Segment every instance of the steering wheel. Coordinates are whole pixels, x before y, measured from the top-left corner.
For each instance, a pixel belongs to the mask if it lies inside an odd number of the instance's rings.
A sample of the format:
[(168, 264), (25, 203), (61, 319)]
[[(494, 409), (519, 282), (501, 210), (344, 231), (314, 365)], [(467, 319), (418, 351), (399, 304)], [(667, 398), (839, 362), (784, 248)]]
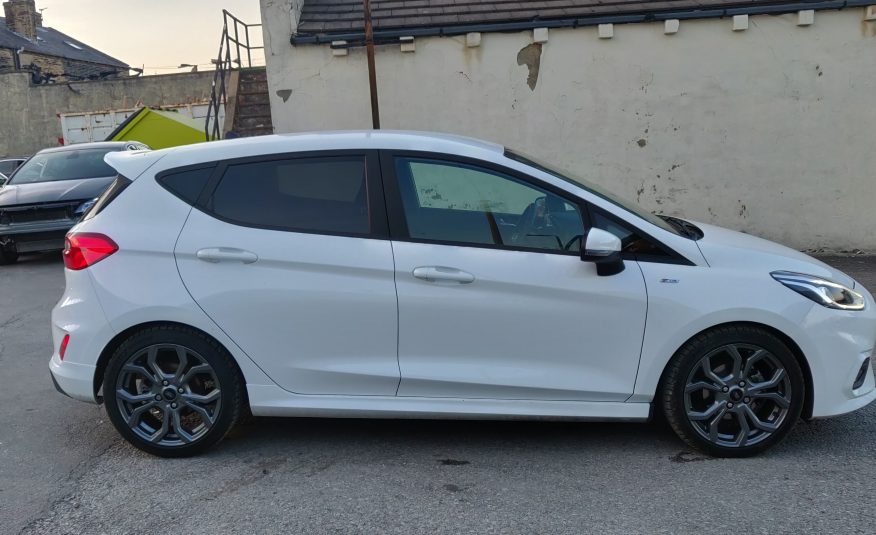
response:
[[(576, 242), (580, 242), (584, 237), (582, 233), (571, 238), (562, 249), (566, 251), (570, 251), (572, 247)], [(579, 243), (582, 250), (585, 245), (584, 243)]]

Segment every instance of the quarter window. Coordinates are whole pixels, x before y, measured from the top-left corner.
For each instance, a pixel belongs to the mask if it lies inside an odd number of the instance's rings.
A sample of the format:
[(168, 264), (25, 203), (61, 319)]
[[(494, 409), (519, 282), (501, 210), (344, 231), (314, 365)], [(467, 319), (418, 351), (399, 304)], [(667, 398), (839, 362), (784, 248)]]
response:
[(365, 158), (359, 156), (291, 159), (232, 165), (228, 167), (211, 198), (209, 205), (210, 210), (221, 218), (244, 225), (291, 231), (364, 235), (370, 232)]
[(460, 163), (416, 158), (396, 158), (396, 170), (409, 234), (412, 239), (559, 252), (564, 251), (578, 252), (580, 248), (580, 238), (584, 232), (581, 214), (577, 206), (557, 195), (509, 176), (486, 169)]
[(158, 180), (162, 185), (186, 202), (190, 204), (194, 205), (197, 201), (213, 172), (214, 168), (210, 167), (169, 173), (160, 176)]

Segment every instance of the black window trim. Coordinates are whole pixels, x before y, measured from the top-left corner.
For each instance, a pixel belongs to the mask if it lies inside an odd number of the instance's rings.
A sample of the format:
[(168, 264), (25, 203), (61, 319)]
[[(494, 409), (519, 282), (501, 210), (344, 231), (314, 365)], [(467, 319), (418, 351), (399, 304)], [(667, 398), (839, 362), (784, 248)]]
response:
[(640, 262), (672, 264), (694, 266), (695, 264), (685, 257), (667, 245), (618, 216), (600, 207), (590, 204), (590, 210), (612, 221), (616, 224), (623, 227), (642, 238), (647, 240), (664, 252), (666, 256), (623, 252), (621, 257), (625, 260), (634, 260)]
[(87, 221), (95, 217), (100, 213), (122, 193), (128, 187), (134, 182), (121, 174), (117, 174), (117, 176), (107, 189), (99, 196), (95, 202), (82, 216), (80, 221)]
[(531, 175), (488, 161), (452, 154), (438, 152), (384, 149), (380, 149), (380, 160), (383, 171), (384, 190), (386, 194), (386, 211), (389, 221), (390, 238), (395, 241), (523, 252), (580, 257), (580, 252), (560, 251), (534, 248), (428, 239), (413, 238), (409, 235), (395, 165), (395, 158), (425, 159), (473, 166), (505, 175), (558, 196), (579, 209), (585, 229), (592, 228), (591, 210), (596, 211), (650, 241), (665, 252), (667, 256), (624, 254), (625, 259), (647, 262), (695, 266), (694, 263), (649, 233), (642, 230), (637, 226), (610, 213), (569, 192)]
[[(337, 150), (302, 151), (235, 158), (176, 168), (163, 171), (156, 176), (160, 183), (163, 176), (189, 170), (195, 170), (216, 167), (193, 207), (213, 218), (235, 226), (292, 233), (386, 240), (390, 239), (378, 150), (369, 149), (355, 150), (339, 149)], [(365, 159), (366, 173), (367, 201), (368, 205), (370, 232), (366, 233), (339, 232), (246, 223), (221, 216), (211, 209), (209, 202), (229, 166), (306, 159), (324, 159), (350, 156), (361, 157)]]

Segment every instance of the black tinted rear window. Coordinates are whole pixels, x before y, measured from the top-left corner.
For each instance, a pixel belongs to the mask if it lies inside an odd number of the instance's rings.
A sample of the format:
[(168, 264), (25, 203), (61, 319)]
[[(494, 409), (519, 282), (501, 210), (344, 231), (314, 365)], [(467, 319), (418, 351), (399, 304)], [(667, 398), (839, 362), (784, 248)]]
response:
[(214, 170), (213, 166), (208, 168), (193, 169), (163, 174), (159, 176), (158, 181), (167, 189), (186, 202), (192, 205), (196, 203), (198, 198), (206, 185)]
[(243, 225), (304, 232), (355, 234), (361, 235), (370, 233), (365, 158), (361, 156), (340, 156), (321, 158), (303, 158), (242, 164), (229, 166), (212, 196), (210, 208), (218, 217)]

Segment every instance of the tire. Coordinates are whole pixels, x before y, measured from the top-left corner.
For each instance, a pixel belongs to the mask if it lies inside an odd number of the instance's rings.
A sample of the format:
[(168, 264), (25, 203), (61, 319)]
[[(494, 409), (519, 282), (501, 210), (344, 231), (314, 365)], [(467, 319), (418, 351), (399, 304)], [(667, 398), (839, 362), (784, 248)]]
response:
[(131, 444), (148, 453), (163, 457), (184, 457), (199, 454), (221, 441), (237, 423), (246, 409), (244, 383), (238, 368), (229, 353), (215, 341), (195, 330), (181, 326), (164, 325), (147, 328), (132, 335), (115, 351), (108, 364), (104, 377), (103, 388), (106, 411), (115, 428)]
[(19, 258), (18, 252), (12, 249), (0, 249), (0, 265), (8, 265), (13, 264), (17, 262)]
[(799, 420), (806, 395), (803, 373), (795, 356), (781, 340), (767, 330), (755, 326), (733, 325), (714, 329), (696, 336), (677, 352), (667, 367), (658, 397), (667, 421), (680, 438), (692, 447), (717, 457), (745, 457), (755, 455), (779, 443)]

